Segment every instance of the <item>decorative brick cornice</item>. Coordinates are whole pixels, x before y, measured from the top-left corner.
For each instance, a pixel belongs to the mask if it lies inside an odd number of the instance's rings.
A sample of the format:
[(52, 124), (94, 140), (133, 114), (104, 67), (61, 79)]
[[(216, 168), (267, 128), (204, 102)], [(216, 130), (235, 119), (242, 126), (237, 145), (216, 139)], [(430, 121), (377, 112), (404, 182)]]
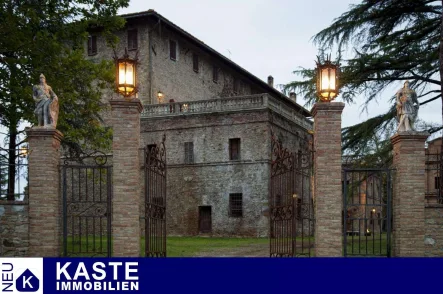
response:
[(120, 99), (114, 99), (110, 100), (111, 109), (122, 108), (137, 108), (140, 114), (143, 111), (143, 107), (141, 102), (138, 98), (130, 99), (132, 100), (127, 99), (123, 99), (119, 98)]
[(403, 132), (397, 133), (393, 136), (391, 138), (391, 143), (394, 145), (400, 141), (421, 141), (425, 142), (427, 138), (428, 138), (430, 134), (426, 132), (409, 131), (407, 132)]
[(59, 141), (59, 142), (63, 139), (63, 134), (58, 130), (52, 127), (33, 126), (32, 128), (26, 128), (25, 130), (28, 138), (45, 137), (51, 137)]
[(316, 103), (315, 103), (311, 111), (311, 112), (314, 118), (315, 117), (318, 111), (335, 112), (342, 112), (345, 106), (346, 105), (342, 102), (318, 102)]

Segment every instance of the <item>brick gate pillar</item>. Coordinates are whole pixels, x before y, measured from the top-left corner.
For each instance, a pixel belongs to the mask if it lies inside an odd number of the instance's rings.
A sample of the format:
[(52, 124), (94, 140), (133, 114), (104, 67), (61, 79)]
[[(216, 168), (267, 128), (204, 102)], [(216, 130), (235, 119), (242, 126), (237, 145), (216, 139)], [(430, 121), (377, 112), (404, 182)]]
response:
[(394, 183), (393, 206), (393, 256), (424, 256), (424, 245), (425, 223), (424, 215), (425, 207), (424, 199), (425, 189), (425, 142), (430, 134), (417, 132), (402, 132), (394, 135), (391, 139), (393, 146), (393, 163), (396, 170), (396, 175)]
[(29, 184), (29, 246), (28, 255), (32, 257), (58, 257), (61, 253), (61, 241), (62, 237), (61, 230), (61, 196), (59, 192), (60, 175), (59, 172), (60, 148), (60, 142), (63, 137), (62, 133), (53, 128), (38, 127), (34, 127), (26, 130), (29, 146), (28, 166)]
[(143, 108), (139, 99), (114, 99), (110, 101), (112, 111), (111, 116), (113, 128), (113, 210), (112, 222), (113, 242), (113, 256), (120, 257), (136, 257), (140, 256), (140, 221), (139, 217), (140, 203), (140, 163), (139, 158), (140, 136), (140, 114)]
[(314, 208), (316, 221), (315, 222), (315, 255), (318, 257), (342, 257), (342, 197), (341, 178), (342, 168), (341, 145), (341, 115), (344, 107), (344, 103), (338, 102), (319, 102), (314, 105), (312, 112), (314, 119)]

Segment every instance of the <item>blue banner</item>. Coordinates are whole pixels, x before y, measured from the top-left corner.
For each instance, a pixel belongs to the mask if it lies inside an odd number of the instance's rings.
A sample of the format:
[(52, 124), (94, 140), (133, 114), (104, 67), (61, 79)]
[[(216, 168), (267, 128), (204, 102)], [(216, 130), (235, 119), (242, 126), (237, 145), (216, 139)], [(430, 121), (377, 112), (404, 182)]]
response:
[(136, 258), (78, 258), (74, 259), (60, 258), (0, 258), (0, 293), (83, 293), (91, 291), (95, 293), (221, 293), (289, 293), (303, 291), (318, 293), (343, 292), (356, 293), (396, 293), (402, 289), (415, 293), (428, 292), (441, 293), (441, 286), (438, 278), (443, 267), (443, 259), (438, 258), (432, 259), (366, 259), (360, 258), (350, 259), (338, 258), (334, 259), (310, 258), (276, 259), (244, 258), (178, 258), (158, 259)]

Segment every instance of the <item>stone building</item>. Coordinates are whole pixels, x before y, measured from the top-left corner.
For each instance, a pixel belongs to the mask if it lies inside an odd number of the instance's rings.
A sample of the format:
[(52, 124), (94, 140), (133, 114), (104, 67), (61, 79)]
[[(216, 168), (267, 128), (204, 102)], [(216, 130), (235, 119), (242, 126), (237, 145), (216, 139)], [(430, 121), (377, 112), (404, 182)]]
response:
[[(296, 95), (288, 97), (274, 88), (271, 76), (264, 82), (154, 11), (149, 11), (123, 15), (127, 22), (124, 29), (115, 33), (121, 38), (116, 53), (122, 55), (127, 47), (130, 57), (138, 57), (137, 75), (138, 97), (144, 106), (141, 117), (141, 148), (160, 142), (163, 134), (166, 134), (167, 167), (167, 231), (169, 235), (193, 235), (202, 234), (226, 236), (266, 236), (268, 232), (268, 219), (266, 215), (270, 182), (271, 128), (285, 147), (291, 147), (294, 152), (307, 151), (313, 136), (307, 131), (312, 130), (311, 113), (296, 103)], [(92, 31), (85, 50), (92, 59), (111, 59), (115, 53), (105, 45), (104, 38)], [(113, 97), (114, 93), (107, 93), (106, 97)]]
[(426, 155), (426, 191), (425, 198), (427, 204), (431, 204), (438, 203), (439, 198), (440, 194), (440, 171), (441, 149), (442, 139), (443, 138), (439, 137), (427, 142)]

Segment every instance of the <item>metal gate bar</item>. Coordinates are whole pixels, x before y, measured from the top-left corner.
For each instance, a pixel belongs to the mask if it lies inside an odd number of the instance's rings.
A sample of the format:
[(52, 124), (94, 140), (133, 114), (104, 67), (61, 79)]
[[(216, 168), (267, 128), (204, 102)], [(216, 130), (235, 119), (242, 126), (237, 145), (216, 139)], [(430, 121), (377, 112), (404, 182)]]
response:
[(367, 168), (365, 169), (343, 169), (343, 248), (344, 256), (380, 256), (391, 257), (392, 197), (392, 170), (388, 169)]
[(311, 256), (314, 243), (314, 223), (315, 219), (313, 210), (311, 188), (312, 164), (312, 152), (295, 154), (283, 147), (276, 137), (272, 134), (271, 142), (272, 146), (271, 171), (269, 200), (270, 212), (270, 257), (282, 257)]
[(85, 158), (76, 163), (70, 163), (67, 159), (62, 167), (62, 204), (63, 256), (70, 257), (76, 256), (81, 257), (85, 256), (92, 257), (111, 257), (112, 253), (112, 229), (111, 225), (112, 217), (112, 166), (106, 165), (106, 156), (101, 155), (97, 157), (87, 157), (93, 158), (96, 164), (81, 164)]
[(166, 257), (166, 160), (165, 135), (162, 141), (159, 145), (155, 144), (149, 145), (145, 148), (144, 155), (145, 153), (145, 255), (148, 257)]

